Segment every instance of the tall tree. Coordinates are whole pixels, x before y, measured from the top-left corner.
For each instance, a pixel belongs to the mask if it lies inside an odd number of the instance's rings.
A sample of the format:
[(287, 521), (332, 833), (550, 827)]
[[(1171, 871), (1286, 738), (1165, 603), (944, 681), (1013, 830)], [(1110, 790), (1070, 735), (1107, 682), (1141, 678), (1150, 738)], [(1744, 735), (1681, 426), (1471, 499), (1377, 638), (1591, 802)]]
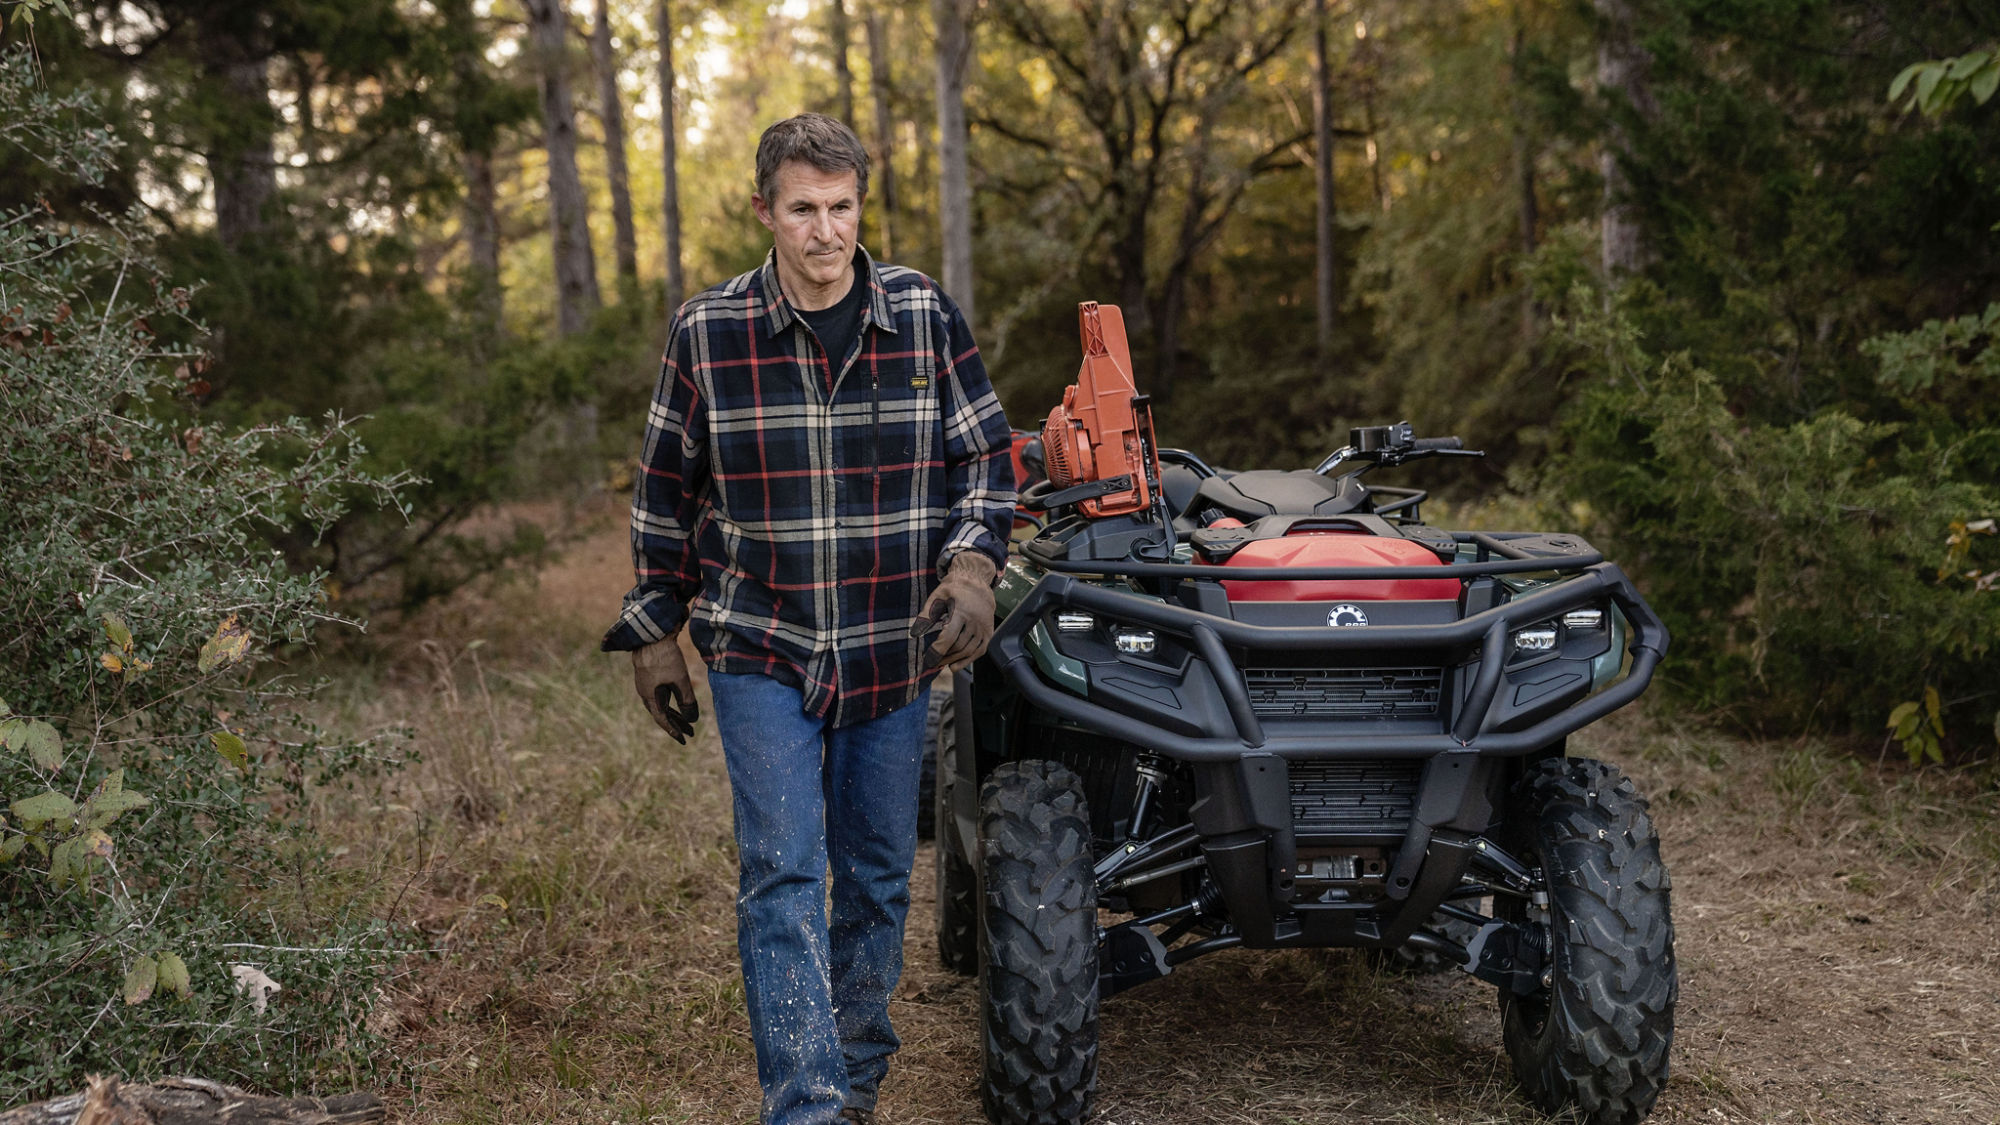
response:
[(1602, 262), (1607, 278), (1614, 279), (1643, 270), (1649, 254), (1627, 170), (1632, 159), (1631, 140), (1633, 125), (1658, 115), (1648, 76), (1650, 57), (1637, 37), (1632, 0), (1592, 0), (1598, 19), (1597, 79), (1600, 91), (1613, 103), (1600, 159), (1603, 188), (1603, 206), (1601, 222)]
[(612, 41), (609, 0), (596, 0), (591, 49), (597, 79), (609, 191), (613, 218), (615, 267), (622, 300), (629, 300), (636, 294), (638, 277), (636, 237), (626, 160), (625, 132), (618, 78), (619, 67)]
[[(1310, 127), (1276, 138), (1265, 128), (1227, 128), (1263, 73), (1303, 25), (1308, 0), (1246, 0), (1209, 9), (1176, 0), (1089, 0), (1057, 6), (1045, 0), (996, 0), (992, 10), (999, 24), (1045, 61), (1054, 88), (1074, 108), (1077, 124), (1031, 137), (1007, 122), (981, 117), (983, 126), (1052, 155), (1069, 177), (1086, 182), (1092, 222), (1106, 241), (1129, 333), (1153, 371), (1149, 391), (1163, 403), (1172, 396), (1178, 358), (1177, 327), (1163, 318), (1179, 315), (1195, 261), (1217, 236), (1253, 179), (1280, 168), (1301, 166), (1284, 155), (1313, 136)], [(1193, 222), (1186, 211), (1166, 250), (1167, 267), (1155, 278), (1152, 271), (1159, 246), (1153, 226), (1177, 198), (1195, 209)], [(1200, 159), (1190, 159), (1184, 138), (1199, 138)]]
[(675, 30), (670, 0), (659, 0), (657, 11), (658, 35), (658, 80), (663, 151), (662, 222), (666, 273), (665, 304), (669, 310), (676, 310), (684, 299), (685, 283), (681, 234), (677, 154), (679, 142), (675, 102), (676, 80), (673, 52)]
[(892, 259), (895, 253), (895, 222), (897, 207), (892, 104), (893, 86), (885, 20), (880, 9), (882, 0), (869, 0), (865, 20), (868, 39), (870, 85), (874, 104), (874, 132), (878, 143), (875, 156), (874, 191), (880, 201), (882, 220), (880, 250), (884, 259)]
[(568, 26), (561, 0), (524, 0), (539, 81), (547, 158), (559, 332), (568, 335), (582, 330), (601, 301), (588, 225), (587, 202), (577, 165), (577, 139), (567, 53)]
[(830, 47), (834, 68), (836, 87), (835, 111), (840, 120), (851, 128), (855, 125), (854, 83), (849, 58), (851, 39), (850, 19), (845, 0), (831, 0), (829, 13)]
[(194, 36), (207, 90), (216, 102), (212, 119), (216, 126), (206, 153), (214, 192), (217, 236), (231, 249), (264, 231), (268, 206), (277, 192), (274, 138), (276, 115), (271, 104), (269, 72), (272, 50), (264, 18), (254, 10), (199, 21)]
[(939, 136), (939, 205), (942, 242), (942, 285), (960, 308), (969, 324), (976, 324), (971, 239), (972, 204), (968, 166), (965, 91), (966, 70), (972, 53), (972, 34), (966, 18), (970, 0), (932, 0), (936, 27), (936, 112)]
[(1334, 168), (1331, 73), (1328, 54), (1328, 13), (1326, 0), (1314, 0), (1314, 47), (1313, 70), (1314, 158), (1316, 205), (1316, 352), (1324, 375), (1333, 354), (1338, 299), (1336, 269), (1335, 224), (1336, 210)]
[(438, 5), (443, 49), (447, 52), (452, 85), (445, 111), (459, 150), (465, 193), (460, 206), (461, 227), (468, 254), (467, 282), (489, 339), (500, 330), (505, 310), (500, 270), (500, 229), (495, 154), (501, 132), (533, 113), (533, 102), (521, 87), (497, 80), (485, 58), (491, 35), (474, 11), (472, 0), (442, 0)]

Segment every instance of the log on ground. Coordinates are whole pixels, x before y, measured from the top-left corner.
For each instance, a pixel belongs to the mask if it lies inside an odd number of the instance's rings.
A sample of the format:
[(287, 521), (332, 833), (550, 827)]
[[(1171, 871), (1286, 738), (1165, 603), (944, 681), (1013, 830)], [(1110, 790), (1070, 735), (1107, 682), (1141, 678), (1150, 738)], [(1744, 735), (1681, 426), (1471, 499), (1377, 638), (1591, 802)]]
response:
[(356, 1093), (327, 1097), (278, 1098), (261, 1096), (215, 1082), (194, 1078), (171, 1078), (144, 1085), (123, 1084), (116, 1078), (92, 1078), (85, 1091), (1, 1112), (0, 1125), (365, 1125), (386, 1120), (386, 1109), (375, 1094)]

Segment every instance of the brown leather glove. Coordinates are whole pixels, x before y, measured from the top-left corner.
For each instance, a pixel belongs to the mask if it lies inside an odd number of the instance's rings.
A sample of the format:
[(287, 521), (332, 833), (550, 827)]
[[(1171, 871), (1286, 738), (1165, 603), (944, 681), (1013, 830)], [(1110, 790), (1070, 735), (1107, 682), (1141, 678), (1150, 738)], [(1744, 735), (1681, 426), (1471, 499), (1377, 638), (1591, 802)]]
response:
[(699, 718), (699, 712), (690, 674), (677, 635), (632, 651), (635, 688), (655, 722), (678, 742), (684, 744)]
[(920, 619), (912, 625), (911, 636), (921, 636), (935, 630), (937, 634), (926, 653), (926, 664), (942, 664), (949, 670), (971, 662), (984, 653), (995, 629), (995, 599), (992, 587), (998, 569), (992, 559), (980, 552), (968, 550), (956, 555), (943, 581), (926, 602)]

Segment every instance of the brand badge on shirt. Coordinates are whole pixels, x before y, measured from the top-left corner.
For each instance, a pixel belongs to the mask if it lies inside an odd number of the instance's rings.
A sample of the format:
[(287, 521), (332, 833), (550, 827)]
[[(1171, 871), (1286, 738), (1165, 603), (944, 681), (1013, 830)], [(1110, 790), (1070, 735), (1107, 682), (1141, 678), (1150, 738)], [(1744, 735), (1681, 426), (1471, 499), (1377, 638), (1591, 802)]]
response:
[(930, 385), (930, 377), (925, 374), (919, 374), (911, 377), (909, 384), (912, 389), (927, 389)]

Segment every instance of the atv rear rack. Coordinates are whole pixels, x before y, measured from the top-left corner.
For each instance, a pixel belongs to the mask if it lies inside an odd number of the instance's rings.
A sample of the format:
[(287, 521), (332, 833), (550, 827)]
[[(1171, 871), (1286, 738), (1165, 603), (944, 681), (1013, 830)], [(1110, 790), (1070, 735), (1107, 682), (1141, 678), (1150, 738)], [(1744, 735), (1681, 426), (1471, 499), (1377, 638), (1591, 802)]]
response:
[[(1008, 678), (1035, 706), (1108, 735), (1184, 761), (1230, 762), (1251, 751), (1292, 759), (1340, 757), (1401, 758), (1469, 751), (1504, 756), (1531, 754), (1631, 701), (1644, 690), (1667, 647), (1667, 629), (1619, 568), (1592, 555), (1398, 568), (1257, 568), (1091, 561), (1052, 566), (994, 634), (991, 651)], [(1309, 732), (1272, 734), (1257, 714), (1230, 648), (1252, 652), (1352, 653), (1425, 650), (1460, 654), (1453, 666), (1470, 665), (1471, 686), (1459, 702), (1450, 729), (1432, 733), (1344, 732), (1322, 722)], [(1442, 577), (1471, 578), (1528, 571), (1562, 571), (1570, 577), (1452, 622), (1358, 627), (1270, 626), (1251, 624), (1087, 582), (1069, 572), (1136, 577), (1260, 579)], [(1080, 609), (1182, 637), (1193, 655), (1185, 679), (1201, 677), (1194, 664), (1205, 665), (1226, 711), (1229, 728), (1182, 734), (1188, 719), (1159, 710), (1159, 722), (1117, 711), (1055, 685), (1041, 676), (1028, 649), (1028, 634), (1060, 607)], [(1599, 693), (1517, 731), (1484, 730), (1506, 669), (1512, 635), (1520, 629), (1609, 600), (1632, 626), (1630, 672)]]

